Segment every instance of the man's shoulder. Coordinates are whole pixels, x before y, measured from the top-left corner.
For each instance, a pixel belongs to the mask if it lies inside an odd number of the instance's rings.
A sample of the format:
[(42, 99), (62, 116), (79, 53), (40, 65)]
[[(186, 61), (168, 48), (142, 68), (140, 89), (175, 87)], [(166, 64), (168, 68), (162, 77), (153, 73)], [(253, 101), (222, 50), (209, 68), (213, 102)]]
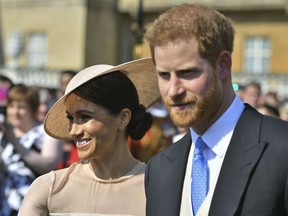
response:
[(263, 129), (270, 133), (272, 136), (272, 132), (279, 133), (283, 133), (283, 135), (288, 136), (288, 132), (287, 134), (288, 128), (288, 122), (276, 117), (274, 117), (263, 115), (262, 123), (263, 127)]
[(176, 142), (171, 144), (161, 151), (159, 152), (155, 155), (151, 157), (150, 161), (162, 161), (162, 162), (167, 160), (171, 162), (172, 162), (178, 158), (180, 157), (183, 158), (188, 157), (188, 155), (191, 145), (191, 138), (190, 133), (188, 133)]

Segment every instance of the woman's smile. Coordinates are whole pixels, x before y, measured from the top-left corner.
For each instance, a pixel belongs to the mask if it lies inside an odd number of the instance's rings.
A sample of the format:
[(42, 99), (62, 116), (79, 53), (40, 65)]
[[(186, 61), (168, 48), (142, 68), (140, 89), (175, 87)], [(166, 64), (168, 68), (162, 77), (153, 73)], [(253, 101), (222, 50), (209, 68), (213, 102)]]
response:
[(91, 139), (82, 139), (80, 140), (74, 140), (75, 143), (77, 148), (81, 148), (82, 147), (90, 144), (91, 143)]

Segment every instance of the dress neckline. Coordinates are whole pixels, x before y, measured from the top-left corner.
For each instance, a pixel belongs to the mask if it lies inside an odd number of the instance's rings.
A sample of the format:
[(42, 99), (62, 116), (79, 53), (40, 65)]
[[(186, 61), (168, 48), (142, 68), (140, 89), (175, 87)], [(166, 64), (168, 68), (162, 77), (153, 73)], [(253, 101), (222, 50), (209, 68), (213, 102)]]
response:
[(128, 179), (140, 173), (140, 171), (144, 169), (145, 165), (146, 164), (138, 160), (138, 163), (127, 173), (119, 178), (115, 179), (111, 179), (107, 180), (108, 179), (102, 179), (96, 176), (92, 169), (90, 165), (90, 163), (86, 164), (85, 169), (88, 175), (94, 179), (99, 182), (106, 183), (115, 183), (123, 181)]

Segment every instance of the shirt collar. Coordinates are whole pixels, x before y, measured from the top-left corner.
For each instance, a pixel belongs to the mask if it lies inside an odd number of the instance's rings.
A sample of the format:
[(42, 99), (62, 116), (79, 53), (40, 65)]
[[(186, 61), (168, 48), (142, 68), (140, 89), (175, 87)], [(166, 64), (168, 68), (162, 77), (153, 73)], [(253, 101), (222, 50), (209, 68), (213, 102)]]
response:
[[(245, 107), (243, 103), (237, 95), (236, 95), (233, 101), (229, 107), (220, 118), (219, 117), (209, 129), (201, 136), (204, 141), (209, 147), (217, 156), (222, 157), (225, 153), (229, 145), (234, 129), (239, 118)], [(193, 143), (196, 141), (199, 136), (192, 128), (190, 128), (191, 136)]]

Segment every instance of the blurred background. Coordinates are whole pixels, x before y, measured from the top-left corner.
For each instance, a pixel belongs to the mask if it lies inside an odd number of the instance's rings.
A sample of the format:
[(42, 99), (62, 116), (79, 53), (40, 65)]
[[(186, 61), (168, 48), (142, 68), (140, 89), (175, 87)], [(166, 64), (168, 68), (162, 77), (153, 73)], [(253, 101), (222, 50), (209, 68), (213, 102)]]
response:
[(166, 0), (38, 0), (1, 0), (0, 7), (0, 73), (6, 75), (16, 83), (20, 82), (31, 85), (38, 85), (42, 87), (59, 88), (59, 71), (69, 69), (78, 71), (93, 64), (106, 63), (114, 65), (137, 58), (150, 56), (149, 50), (141, 35), (158, 14), (174, 5), (186, 2), (199, 2), (213, 7), (230, 17), (235, 23), (236, 32), (235, 47), (233, 55), (233, 78), (235, 90), (253, 79), (261, 83), (262, 92), (275, 91), (280, 99), (288, 98), (288, 88), (286, 88), (288, 69), (288, 38), (284, 35), (288, 34), (288, 19), (287, 10), (288, 2), (284, 0), (206, 0), (200, 1)]
[[(6, 119), (6, 110), (8, 94), (14, 84), (23, 84), (30, 87), (35, 85), (39, 93), (40, 105), (36, 113), (38, 124), (43, 123), (45, 116), (50, 108), (58, 98), (62, 96), (69, 80), (79, 71), (86, 67), (97, 64), (108, 64), (115, 65), (151, 55), (147, 44), (143, 38), (143, 34), (149, 26), (160, 13), (174, 6), (185, 2), (205, 4), (216, 9), (232, 19), (236, 31), (233, 56), (232, 76), (234, 89), (241, 99), (257, 109), (264, 114), (273, 116), (288, 121), (288, 0), (157, 0), (0, 0), (0, 121)], [(188, 128), (177, 128), (172, 122), (167, 111), (159, 99), (148, 111), (152, 114), (154, 121), (152, 127), (140, 141), (129, 140), (129, 146), (133, 155), (141, 161), (147, 162), (152, 156), (178, 140), (187, 132)], [(63, 152), (55, 151), (55, 163), (48, 169), (63, 168), (79, 160), (76, 147), (72, 141), (60, 142)], [(3, 186), (7, 168), (10, 162), (14, 170), (14, 159), (22, 165), (23, 155), (15, 157), (16, 151), (6, 156), (0, 131), (0, 186)], [(50, 150), (43, 145), (57, 146), (56, 140), (45, 139), (44, 131), (36, 136), (32, 133), (32, 138), (41, 140), (43, 135), (43, 142), (39, 144), (41, 152)], [(3, 198), (0, 187), (0, 212), (1, 216), (1, 201), (6, 202), (7, 198)], [(23, 126), (26, 122), (22, 122), (18, 127)], [(14, 193), (14, 188), (7, 188), (10, 190)], [(26, 151), (34, 151), (32, 147)], [(21, 173), (25, 173), (20, 169), (16, 169)]]

